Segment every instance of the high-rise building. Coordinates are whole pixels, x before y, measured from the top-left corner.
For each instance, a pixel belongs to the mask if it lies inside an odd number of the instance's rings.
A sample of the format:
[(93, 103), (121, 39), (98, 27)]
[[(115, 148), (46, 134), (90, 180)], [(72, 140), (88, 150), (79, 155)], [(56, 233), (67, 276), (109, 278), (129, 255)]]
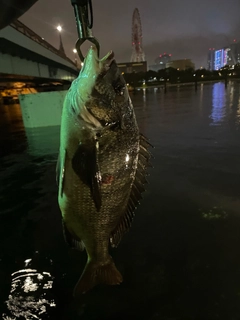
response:
[(208, 54), (208, 69), (211, 70), (218, 70), (227, 65), (231, 65), (230, 66), (240, 63), (240, 41), (238, 42), (237, 43), (234, 39), (234, 42), (228, 46), (225, 47), (220, 49), (215, 50), (214, 48), (210, 48)]
[(207, 69), (210, 70), (214, 70), (215, 53), (215, 48), (209, 48), (208, 56), (207, 65)]
[(229, 58), (229, 62), (232, 62), (227, 64), (229, 64), (236, 65), (234, 64), (240, 63), (240, 41), (237, 42), (235, 39), (234, 42), (228, 47), (229, 49), (229, 53), (228, 55), (230, 59)]
[(162, 69), (166, 68), (166, 64), (170, 61), (171, 61), (171, 56), (173, 55), (165, 53), (164, 54), (160, 54), (159, 57), (158, 56), (155, 60), (155, 64), (156, 64), (160, 65), (161, 69)]
[(166, 67), (166, 64), (171, 61), (171, 56), (172, 56), (171, 54), (163, 53), (164, 54), (160, 54), (155, 60), (155, 64), (149, 66), (149, 70), (157, 71), (163, 69), (167, 68)]
[(192, 59), (179, 59), (181, 60), (177, 60), (169, 61), (166, 65), (167, 68), (171, 67), (179, 70), (186, 70), (190, 68), (193, 69), (195, 69), (195, 65), (194, 64), (191, 60)]

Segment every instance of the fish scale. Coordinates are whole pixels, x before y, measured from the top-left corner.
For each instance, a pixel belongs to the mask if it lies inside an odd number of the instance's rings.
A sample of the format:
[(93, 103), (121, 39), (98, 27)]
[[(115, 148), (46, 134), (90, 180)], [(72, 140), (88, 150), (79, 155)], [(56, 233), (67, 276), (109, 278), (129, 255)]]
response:
[(62, 113), (59, 156), (57, 168), (57, 177), (59, 188), (58, 202), (62, 214), (65, 239), (70, 246), (82, 250), (86, 249), (88, 259), (84, 270), (74, 290), (74, 294), (85, 293), (97, 284), (115, 285), (122, 283), (122, 277), (115, 265), (109, 253), (109, 244), (113, 247), (117, 247), (124, 233), (129, 230), (134, 216), (134, 212), (144, 190), (146, 170), (150, 155), (148, 151), (149, 144), (146, 138), (140, 135), (131, 101), (126, 88), (126, 83), (119, 70), (111, 52), (100, 61), (97, 57), (96, 48), (92, 47), (89, 51), (84, 63), (85, 65), (79, 76), (73, 83), (65, 99)]

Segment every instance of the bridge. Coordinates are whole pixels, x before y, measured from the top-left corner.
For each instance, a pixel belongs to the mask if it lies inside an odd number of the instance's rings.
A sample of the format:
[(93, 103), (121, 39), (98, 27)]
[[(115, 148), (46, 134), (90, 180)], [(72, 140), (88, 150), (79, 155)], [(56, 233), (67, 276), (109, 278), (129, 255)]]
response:
[(0, 30), (0, 82), (22, 81), (26, 82), (30, 81), (49, 80), (55, 81), (70, 82), (75, 79), (79, 72), (79, 70), (74, 62), (70, 59), (62, 52), (58, 50), (18, 20), (16, 20), (6, 27)]

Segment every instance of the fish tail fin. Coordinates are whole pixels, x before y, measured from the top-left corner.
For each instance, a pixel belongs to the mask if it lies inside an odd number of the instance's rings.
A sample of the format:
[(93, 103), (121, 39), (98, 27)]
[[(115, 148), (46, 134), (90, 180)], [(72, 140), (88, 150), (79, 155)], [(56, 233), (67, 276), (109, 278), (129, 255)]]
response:
[(88, 261), (86, 266), (81, 276), (74, 289), (74, 291), (73, 295), (76, 296), (85, 293), (95, 286), (99, 284), (114, 285), (120, 284), (122, 281), (122, 275), (117, 269), (111, 257), (110, 260), (103, 264), (104, 263), (100, 263), (97, 261)]

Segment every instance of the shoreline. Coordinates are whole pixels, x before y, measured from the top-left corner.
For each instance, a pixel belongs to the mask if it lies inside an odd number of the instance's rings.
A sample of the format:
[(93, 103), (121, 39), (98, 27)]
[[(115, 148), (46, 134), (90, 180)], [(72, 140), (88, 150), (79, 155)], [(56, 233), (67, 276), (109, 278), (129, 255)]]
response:
[[(159, 88), (165, 88), (165, 83), (161, 84), (159, 84), (147, 86), (148, 85), (142, 86), (138, 86), (134, 88), (135, 87), (129, 86), (128, 87), (128, 91), (132, 92), (133, 91), (138, 89), (142, 89)], [(166, 83), (166, 88), (170, 87), (183, 86), (195, 86), (196, 84), (196, 82), (181, 82), (177, 83)], [(219, 80), (211, 80), (201, 81), (197, 82), (197, 86), (203, 84), (222, 82), (225, 82), (225, 79), (221, 79)], [(227, 84), (232, 81), (240, 81), (240, 79), (239, 78), (235, 79), (237, 78), (233, 79), (229, 79), (227, 82)]]

